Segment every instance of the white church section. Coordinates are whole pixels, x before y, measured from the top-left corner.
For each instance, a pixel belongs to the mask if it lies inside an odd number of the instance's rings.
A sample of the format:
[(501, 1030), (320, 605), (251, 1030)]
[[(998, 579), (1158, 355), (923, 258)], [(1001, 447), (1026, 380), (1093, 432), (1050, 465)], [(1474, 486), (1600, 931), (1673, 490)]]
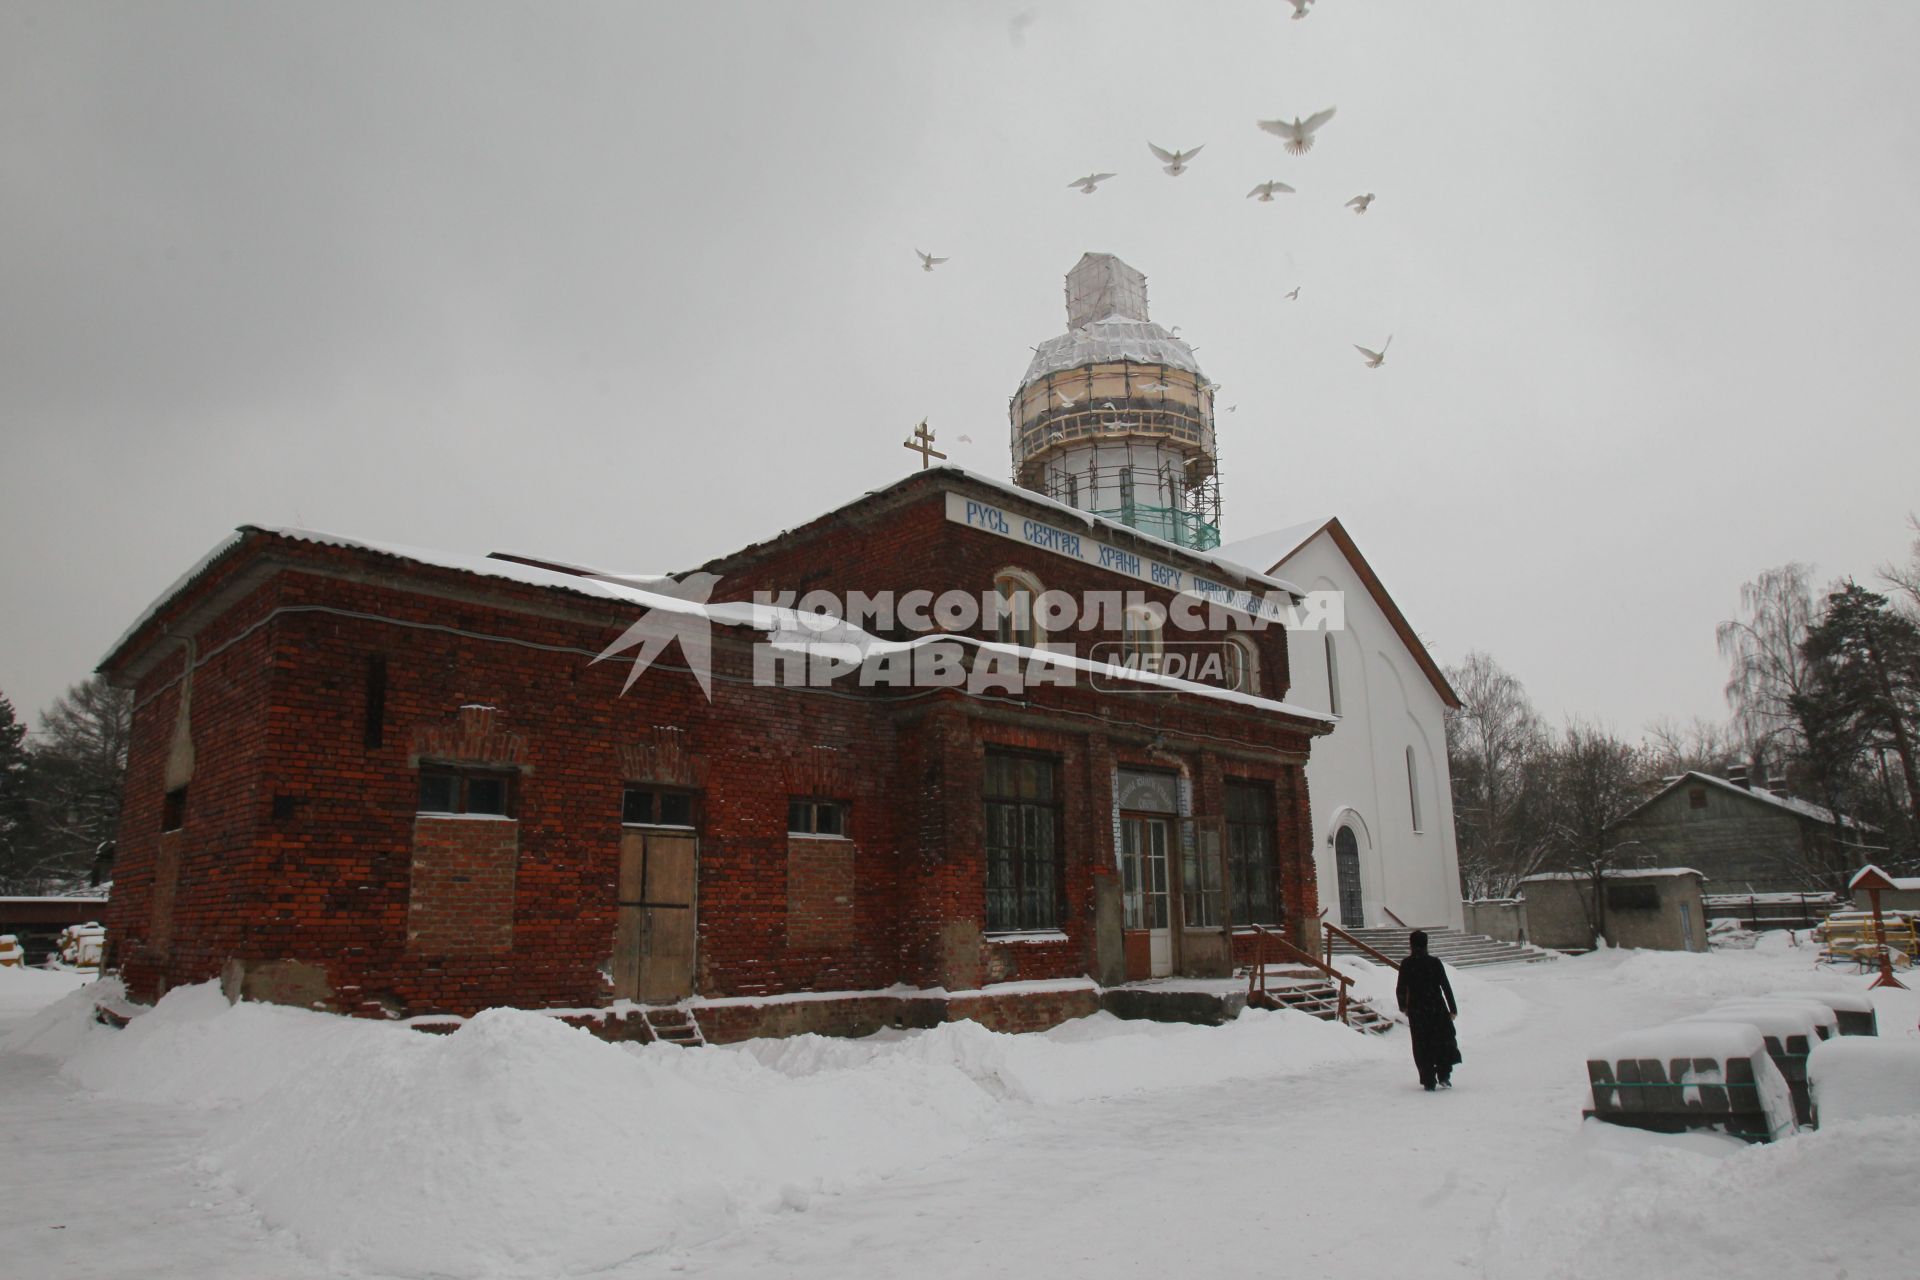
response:
[(1308, 591), (1337, 590), (1345, 595), (1345, 630), (1289, 632), (1290, 702), (1340, 716), (1335, 732), (1314, 742), (1307, 767), (1314, 829), (1316, 871), (1325, 919), (1347, 928), (1404, 925), (1462, 927), (1463, 919), (1445, 742), (1445, 684), (1423, 647), (1416, 653), (1376, 594), (1371, 569), (1340, 545), (1345, 532), (1329, 519), (1224, 546), (1221, 555), (1286, 578)]

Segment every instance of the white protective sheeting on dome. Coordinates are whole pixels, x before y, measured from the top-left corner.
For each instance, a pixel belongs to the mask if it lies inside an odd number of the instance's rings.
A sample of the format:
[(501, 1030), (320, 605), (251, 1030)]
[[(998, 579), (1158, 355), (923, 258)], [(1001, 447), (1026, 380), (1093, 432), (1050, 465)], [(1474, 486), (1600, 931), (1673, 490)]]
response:
[(1087, 365), (1125, 361), (1143, 364), (1164, 365), (1193, 373), (1204, 380), (1191, 347), (1156, 323), (1109, 318), (1040, 343), (1022, 381), (1024, 385), (1053, 373)]

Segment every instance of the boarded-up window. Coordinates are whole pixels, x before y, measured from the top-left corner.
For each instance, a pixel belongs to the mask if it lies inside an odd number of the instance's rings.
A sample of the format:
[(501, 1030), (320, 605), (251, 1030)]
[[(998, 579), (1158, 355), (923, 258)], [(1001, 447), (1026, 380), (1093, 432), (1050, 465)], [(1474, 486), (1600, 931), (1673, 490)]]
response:
[(791, 839), (788, 845), (788, 946), (794, 948), (841, 950), (851, 948), (854, 942), (855, 846), (849, 840)]
[(416, 953), (436, 955), (503, 954), (511, 950), (518, 855), (518, 823), (504, 818), (444, 816), (424, 813), (416, 818), (408, 911), (408, 949)]

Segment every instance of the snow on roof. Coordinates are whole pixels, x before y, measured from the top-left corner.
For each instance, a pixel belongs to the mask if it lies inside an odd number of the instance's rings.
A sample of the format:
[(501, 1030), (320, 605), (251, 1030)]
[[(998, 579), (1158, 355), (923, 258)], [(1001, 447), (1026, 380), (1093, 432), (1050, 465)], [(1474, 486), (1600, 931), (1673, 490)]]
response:
[[(1604, 870), (1603, 875), (1609, 878), (1630, 878), (1695, 876), (1706, 879), (1703, 874), (1692, 868), (1680, 867), (1664, 867), (1660, 868), (1621, 868)], [(1591, 878), (1585, 872), (1549, 872), (1530, 875), (1520, 880), (1522, 884), (1534, 881), (1583, 881)]]
[(1326, 526), (1331, 518), (1321, 518), (1224, 544), (1219, 549), (1220, 554), (1245, 564), (1276, 567), (1294, 554)]
[[(508, 559), (394, 544), (378, 543), (304, 529), (243, 526), (239, 534), (256, 533), (319, 545), (359, 550), (440, 568), (618, 602), (639, 608), (703, 618), (715, 625), (752, 628), (766, 633), (775, 646), (862, 658), (910, 651), (939, 641), (955, 641), (1018, 658), (1021, 672), (1035, 664), (1197, 696), (1319, 722), (1332, 723), (1334, 717), (1294, 704), (1153, 672), (1118, 668), (1064, 653), (986, 641), (953, 633), (931, 633), (905, 641), (884, 640), (852, 624), (825, 616), (748, 601), (697, 602), (645, 589), (643, 583), (663, 581), (647, 578), (621, 580), (609, 575), (582, 575)], [(190, 579), (232, 544), (224, 542), (186, 578)], [(164, 597), (147, 611), (150, 617), (168, 597)]]
[(1022, 380), (1022, 386), (1054, 373), (1093, 364), (1125, 361), (1178, 368), (1205, 380), (1191, 347), (1155, 322), (1109, 316), (1039, 344)]
[[(943, 465), (911, 473), (900, 481), (866, 491), (861, 497), (841, 504), (807, 520), (806, 525), (866, 500), (889, 492), (925, 475), (945, 472), (1080, 523), (1091, 529), (1107, 530), (1138, 539), (1170, 555), (1212, 565), (1220, 571), (1243, 582), (1288, 592), (1297, 597), (1307, 593), (1294, 583), (1238, 561), (1217, 550), (1203, 551), (1162, 539), (1115, 520), (1085, 512), (1067, 504), (1006, 481), (952, 465)], [(734, 560), (757, 548), (776, 542), (801, 526), (794, 526), (728, 553), (708, 559), (702, 567)]]
[[(1652, 799), (1658, 799), (1682, 783), (1690, 780), (1703, 781), (1722, 789), (1793, 813), (1798, 816), (1831, 825), (1835, 822), (1833, 812), (1825, 807), (1795, 797), (1778, 795), (1763, 789), (1747, 787), (1712, 774), (1699, 771), (1690, 771), (1677, 779)], [(1848, 817), (1842, 817), (1841, 822), (1844, 827), (1852, 828), (1865, 826)]]

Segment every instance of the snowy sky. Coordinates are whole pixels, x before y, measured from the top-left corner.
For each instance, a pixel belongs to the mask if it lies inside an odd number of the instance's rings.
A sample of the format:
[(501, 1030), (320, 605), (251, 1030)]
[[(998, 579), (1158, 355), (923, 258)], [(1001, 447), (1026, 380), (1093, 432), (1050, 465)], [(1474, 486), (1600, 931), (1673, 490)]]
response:
[[(29, 712), (81, 677), (155, 593), (237, 523), (293, 524), (453, 550), (509, 549), (633, 570), (681, 569), (819, 513), (916, 465), (898, 442), (925, 415), (957, 463), (1005, 475), (1005, 405), (1036, 343), (1064, 329), (1061, 278), (1085, 249), (1113, 251), (1148, 274), (1156, 320), (1179, 325), (1217, 381), (1228, 538), (1338, 513), (1443, 663), (1485, 647), (1519, 675), (1550, 717), (1580, 711), (1634, 732), (1654, 716), (1722, 713), (1714, 629), (1747, 577), (1792, 557), (1860, 576), (1905, 553), (1920, 447), (1918, 180), (1920, 5), (1326, 0), (1302, 23), (1279, 1), (1045, 4), (290, 4), (0, 2), (0, 688)], [(1253, 121), (1337, 106), (1316, 150), (1296, 159)], [(1158, 172), (1148, 142), (1206, 149), (1177, 181)], [(1388, 365), (1369, 372), (1351, 347), (1391, 335)], [(1243, 196), (1269, 177), (1300, 190), (1265, 206)], [(1090, 198), (1065, 183), (1096, 168), (1120, 175)], [(1366, 190), (1379, 198), (1363, 219), (1341, 205)], [(953, 259), (928, 276), (915, 247)]]

